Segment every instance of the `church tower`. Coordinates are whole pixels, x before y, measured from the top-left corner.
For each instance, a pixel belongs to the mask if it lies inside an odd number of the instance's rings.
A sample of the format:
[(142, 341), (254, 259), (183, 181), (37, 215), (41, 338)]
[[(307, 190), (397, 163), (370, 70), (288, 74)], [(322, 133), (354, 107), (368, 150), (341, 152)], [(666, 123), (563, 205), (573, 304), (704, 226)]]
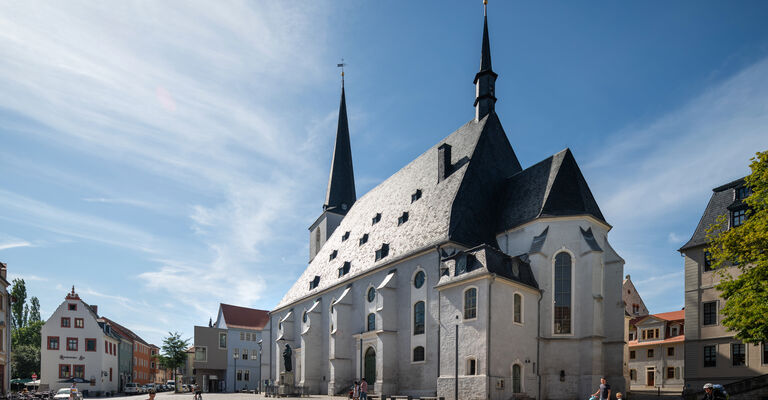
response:
[(342, 70), (342, 88), (336, 137), (325, 201), (323, 205), (323, 212), (310, 228), (310, 253), (309, 258), (311, 262), (355, 202), (356, 198), (351, 149), (346, 106), (344, 82), (344, 74)]
[(475, 120), (479, 121), (487, 115), (495, 110), (495, 104), (496, 100), (495, 93), (495, 82), (498, 75), (492, 70), (487, 18), (487, 1), (484, 1), (484, 23), (481, 53), (481, 63), (479, 72), (475, 75), (474, 82), (476, 86), (476, 97), (474, 103), (476, 113)]

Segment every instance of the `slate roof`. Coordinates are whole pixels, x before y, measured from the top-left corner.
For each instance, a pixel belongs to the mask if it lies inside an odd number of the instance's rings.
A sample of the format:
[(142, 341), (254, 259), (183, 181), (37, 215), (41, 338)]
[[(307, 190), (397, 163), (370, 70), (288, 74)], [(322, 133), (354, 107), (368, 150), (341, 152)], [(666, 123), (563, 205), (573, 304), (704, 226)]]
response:
[[(324, 205), (324, 210), (330, 210), (342, 215), (346, 214), (356, 200), (356, 196), (354, 178), (352, 158), (345, 97), (345, 91), (342, 84), (342, 90), (337, 128), (337, 132), (325, 202)], [(346, 204), (347, 208), (343, 208), (341, 204)]]
[[(304, 272), (278, 304), (277, 309), (322, 290), (353, 278), (364, 272), (417, 252), (431, 248), (441, 243), (452, 241), (471, 247), (484, 243), (497, 246), (495, 238), (495, 220), (499, 213), (497, 199), (506, 177), (513, 175), (522, 169), (495, 112), (479, 121), (470, 121), (431, 148), (366, 194), (359, 198)], [(451, 145), (452, 174), (438, 183), (438, 147), (445, 143)], [(375, 251), (384, 243), (389, 244), (389, 255), (375, 262)], [(342, 278), (338, 278), (338, 270), (347, 260), (351, 263), (350, 272)], [(398, 227), (397, 220), (405, 210), (409, 213), (409, 220)], [(316, 275), (321, 277), (317, 288), (310, 290), (309, 283)], [(422, 190), (422, 198), (411, 203), (411, 195), (417, 190)], [(368, 234), (368, 242), (361, 246), (357, 240), (364, 234)], [(378, 213), (382, 214), (381, 221), (372, 225), (372, 218)], [(328, 260), (333, 250), (339, 251), (335, 260)], [(341, 241), (342, 237), (349, 230), (349, 240)]]
[(584, 178), (570, 149), (566, 149), (512, 176), (507, 180), (505, 190), (502, 199), (502, 214), (497, 231), (502, 232), (513, 228), (540, 217), (574, 215), (590, 215), (601, 221), (606, 222)]
[(231, 305), (222, 303), (220, 306), (225, 323), (228, 328), (232, 328), (255, 329), (262, 330), (269, 321), (268, 311), (250, 308)]
[(735, 197), (735, 188), (744, 185), (744, 177), (724, 185), (714, 188), (713, 193), (701, 218), (692, 236), (688, 242), (681, 247), (678, 251), (683, 252), (688, 249), (707, 244), (706, 231), (709, 226), (715, 223), (717, 218), (721, 215), (729, 215), (728, 207), (734, 203)]

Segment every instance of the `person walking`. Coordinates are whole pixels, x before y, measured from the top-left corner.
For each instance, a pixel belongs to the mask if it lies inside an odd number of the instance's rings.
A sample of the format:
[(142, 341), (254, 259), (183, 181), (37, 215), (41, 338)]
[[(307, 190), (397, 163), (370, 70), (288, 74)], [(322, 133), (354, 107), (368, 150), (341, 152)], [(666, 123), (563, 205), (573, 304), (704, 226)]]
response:
[(600, 378), (601, 383), (598, 389), (592, 396), (597, 396), (599, 395), (598, 399), (601, 400), (610, 400), (611, 388), (604, 376)]
[(354, 381), (352, 395), (352, 399), (355, 400), (359, 400), (360, 394), (360, 386), (358, 382), (359, 381)]
[(75, 382), (73, 382), (70, 388), (69, 393), (70, 391), (69, 398), (71, 400), (77, 400), (77, 392), (78, 390)]
[(363, 400), (367, 400), (367, 395), (368, 385), (364, 377), (361, 381), (360, 386), (360, 399)]

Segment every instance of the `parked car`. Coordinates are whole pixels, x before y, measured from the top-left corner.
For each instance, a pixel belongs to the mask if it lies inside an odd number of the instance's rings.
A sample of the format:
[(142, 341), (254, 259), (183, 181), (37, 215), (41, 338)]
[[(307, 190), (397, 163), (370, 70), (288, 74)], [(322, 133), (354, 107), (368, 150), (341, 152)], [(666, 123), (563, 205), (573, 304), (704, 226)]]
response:
[(138, 394), (142, 393), (141, 386), (140, 386), (136, 383), (130, 382), (132, 383), (127, 383), (124, 388), (124, 393), (127, 395), (131, 395)]
[[(60, 388), (54, 396), (54, 399), (64, 399), (68, 400), (70, 397), (70, 388)], [(78, 400), (82, 400), (82, 394), (83, 393), (76, 389), (76, 399)]]
[(148, 393), (153, 390), (155, 389), (154, 384), (145, 384), (142, 388), (144, 393)]

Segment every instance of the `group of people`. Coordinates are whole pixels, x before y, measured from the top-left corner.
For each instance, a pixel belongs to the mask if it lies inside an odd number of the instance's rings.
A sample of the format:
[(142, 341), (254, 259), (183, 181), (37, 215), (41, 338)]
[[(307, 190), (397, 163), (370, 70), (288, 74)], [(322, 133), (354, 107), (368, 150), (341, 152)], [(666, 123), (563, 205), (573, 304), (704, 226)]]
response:
[(351, 398), (354, 400), (367, 400), (368, 385), (364, 377), (361, 381), (354, 381), (351, 393)]
[[(598, 400), (611, 400), (611, 386), (607, 382), (606, 378), (603, 377), (600, 379), (601, 383), (597, 391), (592, 395), (591, 399)], [(623, 396), (621, 392), (617, 392), (615, 395), (616, 400), (622, 400)]]

